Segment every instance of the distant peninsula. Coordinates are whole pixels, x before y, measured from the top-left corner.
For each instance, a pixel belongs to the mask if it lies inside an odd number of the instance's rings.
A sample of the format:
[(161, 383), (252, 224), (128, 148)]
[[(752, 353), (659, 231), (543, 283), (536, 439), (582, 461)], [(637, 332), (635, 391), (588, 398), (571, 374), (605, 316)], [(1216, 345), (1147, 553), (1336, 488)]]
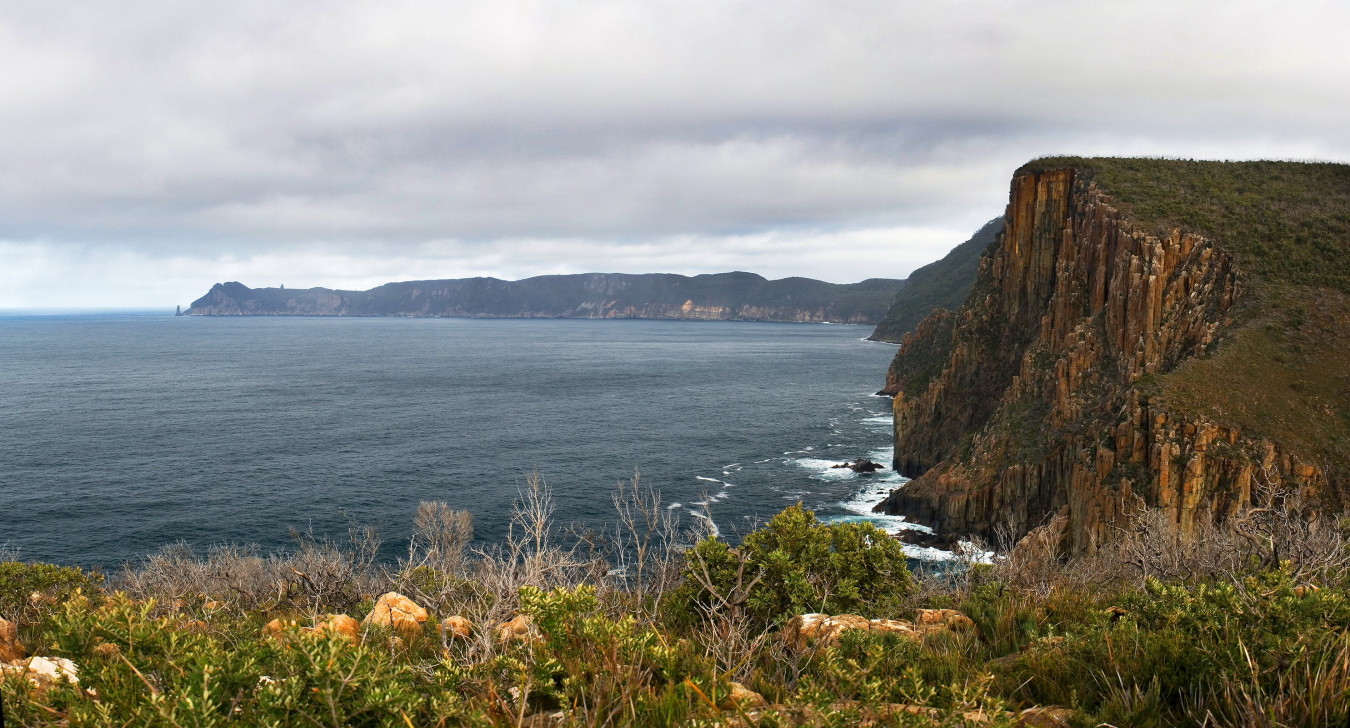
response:
[(381, 316), (515, 318), (616, 318), (816, 322), (876, 325), (885, 317), (893, 299), (907, 285), (905, 280), (874, 278), (851, 284), (838, 284), (798, 277), (771, 280), (746, 271), (704, 275), (596, 273), (540, 276), (514, 281), (486, 277), (389, 283), (366, 291), (326, 289), (250, 288), (239, 282), (218, 283), (182, 313), (201, 316), (286, 315), (293, 316)]

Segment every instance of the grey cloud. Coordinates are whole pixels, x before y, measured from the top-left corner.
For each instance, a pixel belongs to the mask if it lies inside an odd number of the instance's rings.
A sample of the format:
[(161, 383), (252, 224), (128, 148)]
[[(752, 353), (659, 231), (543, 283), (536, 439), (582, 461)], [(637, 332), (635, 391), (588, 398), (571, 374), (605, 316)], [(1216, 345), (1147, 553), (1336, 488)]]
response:
[[(1350, 154), (1350, 69), (1341, 56), (1350, 10), (1339, 3), (955, 1), (951, 2), (654, 0), (649, 2), (508, 0), (187, 3), (145, 1), (0, 4), (0, 242), (52, 246), (44, 264), (26, 257), (23, 270), (54, 278), (64, 252), (83, 246), (151, 266), (191, 255), (207, 281), (231, 255), (311, 271), (313, 284), (364, 278), (333, 273), (343, 266), (383, 271), (377, 259), (420, 260), (449, 271), (491, 272), (496, 251), (513, 250), (512, 272), (526, 274), (593, 264), (750, 267), (768, 261), (749, 241), (870, 239), (868, 231), (971, 229), (1000, 209), (1010, 169), (1034, 155), (1058, 153), (1346, 159)], [(878, 271), (901, 276), (910, 268), (913, 250), (868, 248)], [(855, 279), (874, 272), (860, 260), (833, 274)], [(803, 256), (799, 274), (819, 269)]]

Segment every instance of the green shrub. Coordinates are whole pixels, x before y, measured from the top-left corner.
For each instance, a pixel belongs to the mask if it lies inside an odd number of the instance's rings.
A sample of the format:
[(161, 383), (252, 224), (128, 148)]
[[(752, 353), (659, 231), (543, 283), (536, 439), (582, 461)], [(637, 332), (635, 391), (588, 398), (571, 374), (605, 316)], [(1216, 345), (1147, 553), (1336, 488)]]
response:
[(857, 612), (872, 616), (892, 615), (899, 609), (901, 600), (911, 589), (912, 583), (900, 543), (870, 523), (819, 523), (812, 512), (797, 505), (782, 511), (761, 528), (747, 535), (740, 547), (733, 548), (711, 537), (697, 544), (689, 555), (683, 583), (669, 596), (669, 613), (678, 621), (687, 623), (720, 608), (742, 609), (760, 626), (775, 625), (801, 613), (822, 612), (833, 614)]
[(97, 593), (102, 583), (102, 576), (96, 573), (87, 573), (76, 567), (64, 567), (41, 563), (0, 562), (0, 617), (22, 623), (34, 623), (38, 621), (42, 613), (52, 605), (66, 601), (77, 589), (89, 595)]

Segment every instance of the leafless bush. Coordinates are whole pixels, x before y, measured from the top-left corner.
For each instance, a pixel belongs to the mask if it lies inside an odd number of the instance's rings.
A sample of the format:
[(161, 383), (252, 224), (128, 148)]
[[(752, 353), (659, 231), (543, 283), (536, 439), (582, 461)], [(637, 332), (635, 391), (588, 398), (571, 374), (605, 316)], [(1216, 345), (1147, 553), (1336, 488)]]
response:
[(10, 547), (7, 541), (6, 543), (0, 545), (0, 563), (7, 562), (14, 562), (19, 561), (20, 550), (16, 547)]
[(1304, 506), (1303, 498), (1296, 491), (1270, 491), (1257, 506), (1241, 510), (1222, 523), (1199, 519), (1189, 534), (1183, 531), (1166, 512), (1152, 510), (1139, 513), (1117, 543), (1101, 552), (1101, 558), (1126, 567), (1140, 581), (1149, 577), (1186, 581), (1220, 579), (1237, 579), (1254, 569), (1272, 569), (1286, 564), (1296, 582), (1307, 583), (1324, 582), (1350, 565), (1350, 554), (1345, 534), (1335, 519)]
[(653, 617), (655, 608), (666, 591), (678, 583), (682, 571), (684, 550), (693, 539), (693, 534), (681, 532), (678, 518), (668, 509), (663, 507), (659, 490), (642, 484), (639, 473), (635, 472), (633, 478), (626, 483), (621, 482), (611, 495), (618, 517), (614, 546), (614, 571), (631, 598), (628, 602), (644, 617)]
[(1323, 583), (1350, 566), (1350, 543), (1337, 519), (1309, 507), (1297, 491), (1269, 486), (1260, 489), (1255, 498), (1257, 505), (1239, 510), (1220, 522), (1198, 515), (1190, 529), (1183, 529), (1175, 520), (1175, 511), (1139, 508), (1111, 540), (1070, 559), (1066, 552), (1067, 514), (1061, 513), (1017, 542), (996, 564), (999, 577), (1016, 586), (1043, 594), (1054, 588), (1081, 588), (1113, 583), (1138, 585), (1150, 577), (1170, 581), (1239, 580), (1251, 571), (1287, 566), (1297, 583)]
[(720, 673), (733, 680), (746, 681), (762, 655), (768, 651), (785, 658), (789, 657), (783, 649), (783, 642), (772, 633), (756, 627), (744, 613), (734, 611), (722, 614), (716, 619), (703, 620), (694, 627), (690, 637), (692, 642), (701, 649), (705, 656), (712, 660)]
[(346, 611), (384, 585), (384, 578), (372, 565), (379, 546), (378, 533), (371, 527), (352, 528), (346, 548), (308, 533), (294, 533), (297, 545), (293, 551), (261, 557), (256, 546), (214, 546), (201, 555), (185, 543), (168, 545), (138, 564), (127, 564), (112, 586), (140, 599), (155, 599), (163, 609), (197, 608), (208, 602), (240, 610), (293, 611), (315, 614), (321, 611)]
[(408, 566), (414, 567), (427, 566), (443, 574), (459, 574), (463, 563), (464, 551), (473, 539), (472, 513), (451, 509), (445, 502), (431, 501), (420, 503), (414, 517), (414, 534), (410, 542)]
[(531, 472), (513, 505), (513, 514), (504, 543), (470, 549), (472, 557), (461, 562), (458, 574), (441, 574), (431, 583), (414, 571), (405, 569), (395, 576), (395, 587), (444, 616), (458, 614), (481, 626), (470, 643), (457, 647), (478, 658), (498, 650), (491, 627), (511, 618), (516, 613), (519, 589), (526, 586), (547, 590), (562, 586), (569, 587), (586, 582), (591, 573), (591, 563), (579, 554), (579, 544), (575, 541), (569, 546), (561, 545), (553, 522), (555, 508), (550, 487), (537, 472)]

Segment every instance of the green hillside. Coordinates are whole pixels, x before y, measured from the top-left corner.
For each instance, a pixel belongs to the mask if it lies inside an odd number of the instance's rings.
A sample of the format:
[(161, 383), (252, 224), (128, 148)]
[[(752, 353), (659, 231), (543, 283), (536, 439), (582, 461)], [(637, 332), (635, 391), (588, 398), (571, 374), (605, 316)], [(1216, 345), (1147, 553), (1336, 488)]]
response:
[(1054, 157), (1035, 160), (1018, 171), (1072, 167), (1087, 175), (1113, 197), (1113, 202), (1134, 219), (1157, 233), (1174, 228), (1205, 235), (1236, 255), (1244, 271), (1263, 280), (1335, 288), (1350, 293), (1350, 164), (1267, 161), (1230, 162), (1140, 158), (1097, 158)]
[(906, 285), (896, 294), (888, 312), (869, 338), (878, 341), (898, 342), (920, 321), (936, 308), (943, 308), (954, 311), (965, 301), (975, 281), (979, 257), (1002, 229), (1004, 218), (998, 217), (985, 224), (967, 241), (956, 247), (940, 260), (917, 269), (906, 280)]

